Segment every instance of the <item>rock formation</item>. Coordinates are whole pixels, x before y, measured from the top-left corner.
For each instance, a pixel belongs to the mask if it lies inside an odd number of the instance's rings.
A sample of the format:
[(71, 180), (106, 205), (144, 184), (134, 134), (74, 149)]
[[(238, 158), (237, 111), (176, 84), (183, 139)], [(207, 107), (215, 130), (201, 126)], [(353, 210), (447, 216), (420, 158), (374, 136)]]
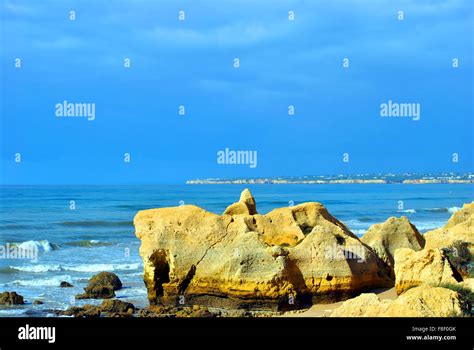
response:
[(4, 293), (0, 293), (0, 305), (20, 305), (24, 304), (24, 300), (23, 296), (20, 295), (15, 292), (2, 292)]
[(444, 251), (437, 249), (426, 249), (416, 252), (411, 249), (405, 248), (395, 250), (395, 273), (396, 279), (395, 284), (398, 295), (413, 287), (423, 284), (434, 286), (439, 286), (445, 284), (456, 284), (462, 281), (462, 278), (457, 271), (453, 267)]
[(169, 208), (142, 210), (133, 218), (137, 236), (141, 241), (140, 254), (144, 263), (144, 279), (148, 292), (148, 298), (151, 304), (178, 303), (232, 307), (261, 307), (278, 306), (282, 308), (291, 307), (322, 300), (338, 300), (371, 288), (387, 286), (393, 283), (384, 264), (369, 247), (364, 244), (340, 222), (329, 214), (320, 203), (305, 203), (292, 207), (277, 209), (265, 215), (257, 214), (254, 197), (245, 189), (238, 202), (229, 206), (221, 216), (192, 205)]
[(372, 225), (367, 232), (361, 239), (361, 241), (371, 247), (375, 252), (391, 269), (393, 274), (394, 260), (394, 252), (400, 248), (409, 248), (418, 251), (422, 249), (425, 243), (423, 236), (418, 231), (415, 226), (410, 223), (407, 217), (403, 216), (399, 218), (392, 217), (383, 223)]
[(362, 294), (356, 298), (345, 301), (340, 307), (333, 311), (330, 317), (451, 317), (455, 316), (459, 317), (469, 315), (469, 305), (460, 294), (455, 291), (444, 288), (423, 285), (409, 290), (395, 300), (380, 300), (378, 296), (372, 293), (366, 294)]
[(115, 297), (114, 291), (122, 288), (122, 284), (120, 280), (116, 274), (109, 272), (102, 272), (92, 277), (89, 281), (88, 285), (85, 289), (85, 293), (76, 296), (76, 299), (107, 299)]
[(133, 314), (135, 310), (135, 308), (133, 304), (116, 299), (106, 299), (108, 300), (104, 300), (101, 306), (101, 310), (104, 312), (114, 313), (118, 313)]
[(474, 255), (474, 202), (464, 205), (462, 209), (454, 213), (445, 226), (425, 233), (426, 247), (429, 248), (451, 248), (455, 242), (460, 241), (465, 242), (468, 246), (471, 255)]

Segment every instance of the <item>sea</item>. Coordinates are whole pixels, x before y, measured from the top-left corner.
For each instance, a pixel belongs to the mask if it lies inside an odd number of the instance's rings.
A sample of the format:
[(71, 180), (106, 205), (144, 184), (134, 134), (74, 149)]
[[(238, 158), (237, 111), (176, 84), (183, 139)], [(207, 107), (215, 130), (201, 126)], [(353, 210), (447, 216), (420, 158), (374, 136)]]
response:
[[(116, 273), (122, 281), (124, 288), (116, 292), (118, 298), (142, 307), (147, 305), (147, 295), (143, 280), (143, 265), (138, 253), (140, 242), (134, 234), (133, 219), (138, 210), (193, 204), (215, 213), (222, 213), (228, 205), (238, 200), (243, 188), (249, 188), (256, 200), (258, 213), (264, 214), (276, 208), (314, 201), (322, 203), (330, 213), (344, 223), (358, 236), (362, 236), (371, 225), (382, 222), (392, 216), (407, 216), (421, 233), (443, 226), (452, 214), (461, 208), (463, 204), (474, 201), (474, 184), (428, 184), (418, 185), (396, 184), (339, 184), (233, 185), (171, 185), (123, 186), (0, 186), (0, 245), (19, 246), (25, 248), (36, 246), (39, 252), (37, 259), (13, 259), (9, 256), (0, 257), (0, 292), (14, 291), (25, 297), (25, 306), (0, 306), (0, 317), (36, 316), (41, 317), (55, 316), (50, 310), (98, 303), (102, 300), (75, 300), (74, 296), (82, 292), (90, 277), (101, 271), (110, 271)], [(72, 283), (73, 288), (59, 288), (61, 281)], [(42, 301), (40, 305), (33, 304), (34, 301)]]

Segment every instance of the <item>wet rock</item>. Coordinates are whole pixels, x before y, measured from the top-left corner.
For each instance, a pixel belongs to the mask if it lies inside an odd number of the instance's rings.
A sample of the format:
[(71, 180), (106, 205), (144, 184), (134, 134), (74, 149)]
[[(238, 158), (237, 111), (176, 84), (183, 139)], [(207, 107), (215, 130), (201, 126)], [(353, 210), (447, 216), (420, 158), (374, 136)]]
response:
[(24, 304), (24, 300), (23, 296), (20, 295), (15, 292), (4, 292), (0, 294), (0, 305), (20, 305)]

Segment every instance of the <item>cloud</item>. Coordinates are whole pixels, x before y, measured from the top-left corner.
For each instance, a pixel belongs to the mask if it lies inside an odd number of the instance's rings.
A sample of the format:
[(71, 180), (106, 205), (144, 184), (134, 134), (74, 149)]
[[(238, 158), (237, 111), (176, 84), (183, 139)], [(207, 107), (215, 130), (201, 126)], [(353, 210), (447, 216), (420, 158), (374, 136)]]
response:
[(8, 1), (3, 4), (3, 9), (5, 10), (6, 14), (25, 15), (33, 14), (37, 12), (37, 9), (32, 6), (27, 6), (22, 4), (14, 3)]
[(192, 48), (200, 47), (201, 48), (217, 47), (230, 48), (245, 47), (259, 44), (288, 35), (293, 30), (286, 20), (276, 22), (268, 23), (251, 21), (253, 22), (237, 22), (208, 29), (185, 28), (157, 26), (152, 29), (142, 33), (146, 40), (150, 40), (156, 44), (164, 44)]
[(87, 44), (84, 40), (76, 37), (68, 36), (63, 36), (50, 40), (35, 40), (32, 45), (37, 48), (44, 49), (68, 49), (84, 47)]

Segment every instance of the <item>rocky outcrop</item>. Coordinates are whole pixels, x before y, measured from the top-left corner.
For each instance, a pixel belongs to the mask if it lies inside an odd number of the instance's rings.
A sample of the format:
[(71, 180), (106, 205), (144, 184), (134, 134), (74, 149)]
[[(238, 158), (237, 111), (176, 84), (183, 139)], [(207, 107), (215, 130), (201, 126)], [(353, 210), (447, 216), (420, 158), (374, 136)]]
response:
[(360, 240), (369, 246), (370, 246), (381, 259), (383, 261), (391, 268), (393, 274), (394, 260), (394, 252), (400, 248), (409, 248), (418, 251), (422, 249), (425, 243), (423, 236), (418, 231), (415, 226), (410, 223), (407, 217), (403, 216), (399, 218), (392, 217), (383, 223), (372, 225), (367, 232)]
[(330, 301), (345, 298), (363, 290), (390, 285), (391, 281), (383, 263), (369, 247), (364, 244), (340, 222), (329, 214), (320, 203), (305, 203), (292, 207), (277, 209), (265, 215), (257, 214), (255, 201), (249, 191), (245, 189), (239, 201), (228, 207), (221, 216), (192, 205), (139, 211), (134, 220), (137, 236), (141, 241), (140, 254), (144, 263), (144, 279), (148, 292), (148, 299), (152, 305), (163, 303), (173, 304), (183, 301), (188, 305), (209, 305), (225, 307), (272, 307), (289, 308), (308, 303), (313, 299)]
[(79, 318), (94, 318), (103, 316), (112, 317), (129, 317), (133, 315), (135, 311), (135, 306), (130, 303), (115, 299), (108, 299), (103, 301), (103, 302), (100, 306), (87, 304), (82, 306), (74, 306), (69, 308), (65, 310), (52, 310), (55, 314), (63, 316), (71, 316)]
[(462, 281), (462, 277), (453, 267), (444, 251), (437, 249), (426, 249), (416, 252), (411, 249), (403, 248), (395, 251), (395, 275), (396, 277), (395, 284), (398, 295), (413, 287), (423, 284), (434, 286), (439, 286), (445, 284), (456, 284)]
[(62, 281), (60, 284), (60, 287), (63, 288), (69, 288), (73, 287), (73, 285), (66, 281)]
[(24, 300), (23, 296), (20, 295), (15, 292), (2, 292), (4, 293), (0, 293), (0, 305), (20, 305), (24, 304)]
[(330, 317), (459, 317), (469, 315), (470, 311), (469, 303), (467, 303), (459, 293), (445, 288), (423, 285), (409, 290), (395, 300), (382, 300), (374, 293), (362, 294), (356, 298), (345, 301), (340, 307), (333, 311)]
[(122, 284), (120, 280), (116, 274), (109, 272), (101, 272), (90, 279), (87, 287), (85, 289), (85, 293), (76, 296), (76, 299), (106, 299), (115, 297), (114, 291), (118, 290), (122, 288)]
[(254, 198), (248, 189), (245, 189), (241, 194), (239, 202), (234, 203), (225, 209), (224, 214), (232, 215), (245, 214), (249, 215), (253, 215), (257, 214), (256, 203)]
[(104, 300), (101, 306), (101, 310), (104, 312), (115, 313), (133, 314), (135, 312), (135, 308), (133, 304), (119, 300), (115, 299), (106, 299), (108, 300)]
[(53, 312), (58, 315), (63, 316), (71, 316), (79, 318), (97, 318), (101, 316), (101, 308), (97, 306), (87, 304), (81, 307), (77, 306), (74, 306), (66, 310), (54, 310)]
[(464, 205), (462, 209), (454, 213), (445, 226), (425, 233), (426, 247), (429, 248), (449, 248), (459, 241), (465, 242), (468, 246), (471, 255), (474, 254), (474, 202)]

